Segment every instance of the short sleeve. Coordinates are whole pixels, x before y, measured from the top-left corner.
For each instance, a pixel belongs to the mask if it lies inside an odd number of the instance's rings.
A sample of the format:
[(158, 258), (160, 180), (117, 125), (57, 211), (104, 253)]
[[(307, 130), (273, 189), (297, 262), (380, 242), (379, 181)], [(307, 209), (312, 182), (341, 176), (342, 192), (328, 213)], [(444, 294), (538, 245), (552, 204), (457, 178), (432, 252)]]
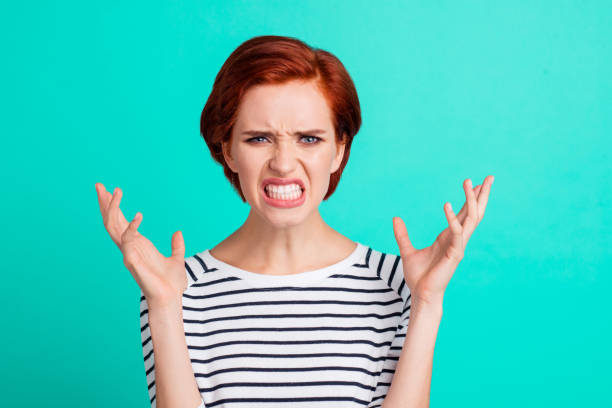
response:
[(148, 305), (145, 297), (141, 290), (140, 305), (140, 323), (141, 333), (142, 349), (144, 361), (144, 366), (150, 402), (152, 408), (156, 408), (155, 391), (155, 379), (153, 346), (148, 317)]
[(382, 370), (378, 378), (377, 384), (372, 396), (371, 402), (369, 403), (368, 408), (372, 408), (381, 407), (391, 384), (404, 342), (406, 336), (410, 313), (411, 297), (409, 292), (403, 306), (403, 310), (396, 333), (383, 364)]
[[(146, 381), (148, 388), (149, 397), (151, 404), (151, 408), (156, 408), (156, 395), (155, 372), (155, 365), (152, 339), (149, 324), (148, 304), (142, 290), (140, 290), (140, 321), (142, 348)], [(197, 281), (196, 273), (201, 273), (201, 267), (194, 257), (185, 258), (185, 270), (188, 286), (190, 286)], [(202, 401), (201, 405), (195, 408), (204, 408), (204, 402)]]

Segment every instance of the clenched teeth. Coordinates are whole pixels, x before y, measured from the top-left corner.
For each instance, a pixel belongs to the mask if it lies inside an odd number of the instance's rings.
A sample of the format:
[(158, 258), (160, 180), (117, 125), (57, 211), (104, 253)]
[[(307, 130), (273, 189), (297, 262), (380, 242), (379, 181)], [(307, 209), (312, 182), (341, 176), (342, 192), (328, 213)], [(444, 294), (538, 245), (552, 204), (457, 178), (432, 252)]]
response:
[(267, 195), (272, 198), (276, 199), (289, 200), (294, 200), (300, 197), (303, 193), (301, 187), (297, 184), (293, 184), (280, 186), (278, 185), (268, 184), (265, 189)]

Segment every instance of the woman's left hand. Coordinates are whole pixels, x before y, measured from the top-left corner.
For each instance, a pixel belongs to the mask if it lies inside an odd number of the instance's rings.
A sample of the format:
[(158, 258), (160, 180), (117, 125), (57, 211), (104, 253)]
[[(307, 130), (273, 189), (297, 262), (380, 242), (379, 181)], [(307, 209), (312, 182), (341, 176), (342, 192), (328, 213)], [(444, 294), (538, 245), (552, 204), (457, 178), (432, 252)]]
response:
[(405, 281), (410, 291), (413, 304), (429, 304), (441, 306), (445, 290), (457, 266), (464, 256), (465, 247), (476, 227), (484, 216), (490, 190), (494, 177), (491, 175), (486, 177), (482, 184), (472, 189), (472, 183), (470, 179), (466, 179), (463, 184), (466, 197), (466, 202), (456, 217), (449, 202), (444, 204), (444, 210), (449, 226), (442, 231), (431, 246), (417, 250), (412, 246), (403, 220), (399, 217), (393, 217), (394, 234), (399, 247)]

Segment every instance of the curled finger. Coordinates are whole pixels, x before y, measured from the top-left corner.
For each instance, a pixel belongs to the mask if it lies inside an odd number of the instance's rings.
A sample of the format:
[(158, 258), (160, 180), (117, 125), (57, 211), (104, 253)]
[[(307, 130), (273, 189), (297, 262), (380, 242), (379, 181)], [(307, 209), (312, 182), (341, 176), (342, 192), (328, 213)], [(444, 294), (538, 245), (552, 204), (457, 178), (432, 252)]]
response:
[(112, 222), (114, 223), (118, 221), (117, 214), (122, 196), (122, 192), (120, 188), (116, 187), (114, 191), (110, 202), (107, 209), (107, 215), (106, 213), (107, 222)]
[(463, 229), (457, 218), (454, 213), (450, 202), (446, 202), (444, 206), (445, 214), (450, 228), (452, 233), (455, 234), (461, 234)]
[(488, 201), (489, 193), (490, 195), (491, 186), (494, 180), (494, 176), (490, 175), (491, 176), (487, 176), (483, 182), (483, 186), (480, 193), (478, 197), (478, 210), (479, 214), (478, 215), (480, 220), (483, 218)]
[(447, 202), (444, 207), (445, 212), (450, 228), (452, 232), (452, 236), (451, 245), (447, 247), (446, 251), (448, 256), (453, 259), (457, 262), (460, 262), (463, 257), (464, 246), (463, 237), (463, 228), (459, 222), (452, 209), (450, 202)]
[(478, 205), (475, 193), (472, 187), (471, 179), (467, 179), (464, 183), (464, 187), (467, 205), (468, 209), (466, 217), (463, 224), (463, 228), (465, 235), (463, 239), (467, 241), (471, 235), (477, 225), (479, 220), (478, 215)]
[(142, 220), (142, 215), (139, 211), (136, 214), (125, 230), (122, 234), (121, 238), (122, 242), (125, 242), (129, 240), (138, 234), (137, 230)]
[[(466, 201), (461, 209), (457, 215), (457, 218), (462, 226), (464, 222), (468, 212), (467, 199)], [(473, 191), (475, 196), (478, 197), (480, 193), (482, 185), (477, 185), (479, 186), (474, 187)]]
[(95, 187), (97, 194), (100, 211), (100, 212), (103, 217), (104, 218), (108, 205), (108, 200), (106, 195), (107, 193), (102, 183), (95, 183)]

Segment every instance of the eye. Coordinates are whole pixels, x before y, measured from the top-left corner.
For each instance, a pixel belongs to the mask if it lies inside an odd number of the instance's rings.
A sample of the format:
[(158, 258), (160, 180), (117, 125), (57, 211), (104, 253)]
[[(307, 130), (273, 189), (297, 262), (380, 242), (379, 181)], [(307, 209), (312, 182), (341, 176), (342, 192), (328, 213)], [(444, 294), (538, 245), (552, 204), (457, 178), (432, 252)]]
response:
[(322, 140), (322, 139), (316, 136), (307, 135), (303, 135), (302, 138), (310, 138), (311, 142), (307, 142), (306, 144), (315, 144)]
[[(320, 137), (309, 135), (303, 135), (302, 134), (301, 139), (306, 139), (308, 140), (304, 143), (307, 144), (315, 144), (319, 143), (322, 139)], [(247, 143), (259, 144), (260, 143), (257, 139), (267, 139), (267, 137), (263, 136), (256, 136), (246, 140)]]
[[(245, 141), (250, 143), (253, 142), (257, 139), (264, 139), (267, 137), (263, 136), (256, 136), (251, 138), (250, 138)], [(259, 142), (254, 142), (257, 143)]]

